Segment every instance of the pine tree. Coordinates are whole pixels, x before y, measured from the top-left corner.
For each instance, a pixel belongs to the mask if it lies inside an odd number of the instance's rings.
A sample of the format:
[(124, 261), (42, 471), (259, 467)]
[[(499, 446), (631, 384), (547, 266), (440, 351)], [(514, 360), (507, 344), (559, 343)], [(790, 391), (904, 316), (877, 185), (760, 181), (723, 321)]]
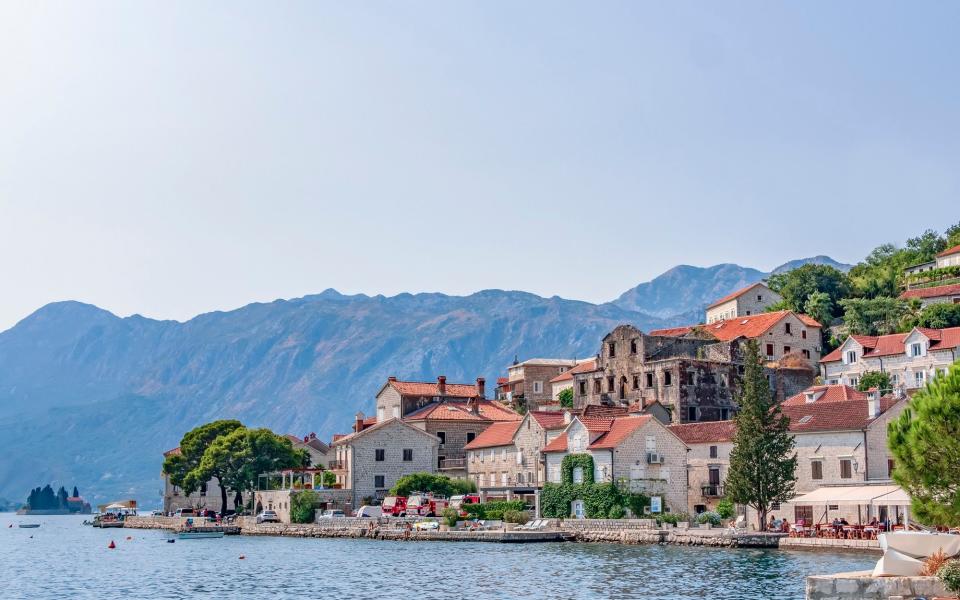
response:
[(73, 491), (72, 497), (79, 498), (80, 496), (77, 486), (74, 486)]
[(794, 494), (795, 474), (797, 459), (793, 451), (795, 443), (789, 432), (789, 421), (773, 398), (763, 370), (758, 344), (754, 339), (745, 342), (745, 368), (737, 400), (741, 411), (735, 416), (736, 430), (728, 475), (725, 484), (727, 497), (739, 504), (743, 504), (754, 508), (759, 514), (759, 530), (765, 530), (767, 514), (772, 504), (790, 501)]
[(920, 521), (928, 524), (954, 527), (960, 525), (960, 361), (951, 366), (947, 375), (935, 378), (912, 398), (908, 407), (888, 427), (888, 445), (895, 460), (894, 478), (912, 498), (912, 514)]

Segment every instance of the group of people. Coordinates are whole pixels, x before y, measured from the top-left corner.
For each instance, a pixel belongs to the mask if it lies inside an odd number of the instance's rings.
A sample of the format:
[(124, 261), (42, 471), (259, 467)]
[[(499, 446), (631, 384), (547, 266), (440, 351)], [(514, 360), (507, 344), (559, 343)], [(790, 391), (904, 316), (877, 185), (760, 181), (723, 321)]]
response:
[[(779, 519), (771, 515), (767, 528), (767, 531), (789, 533), (790, 531), (790, 523), (786, 517)], [(798, 521), (798, 525), (803, 525), (802, 520)]]

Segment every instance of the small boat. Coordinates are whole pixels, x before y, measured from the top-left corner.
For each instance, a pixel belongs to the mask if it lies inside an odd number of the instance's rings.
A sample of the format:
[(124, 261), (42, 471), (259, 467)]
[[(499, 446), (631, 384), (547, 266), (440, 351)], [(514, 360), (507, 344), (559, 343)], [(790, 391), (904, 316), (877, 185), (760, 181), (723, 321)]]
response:
[(221, 538), (225, 535), (223, 531), (185, 531), (178, 534), (178, 538), (182, 540), (185, 539), (196, 539), (217, 538)]
[(26, 528), (24, 529), (33, 528), (37, 528), (41, 527), (39, 523), (23, 523), (18, 525), (19, 528)]

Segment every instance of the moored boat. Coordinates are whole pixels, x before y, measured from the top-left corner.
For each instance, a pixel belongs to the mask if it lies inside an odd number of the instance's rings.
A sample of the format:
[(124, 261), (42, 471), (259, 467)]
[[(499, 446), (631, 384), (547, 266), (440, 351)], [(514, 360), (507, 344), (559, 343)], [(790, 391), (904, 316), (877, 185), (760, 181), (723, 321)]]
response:
[(196, 539), (217, 538), (221, 538), (225, 535), (223, 531), (183, 531), (178, 534), (178, 539)]
[(17, 526), (20, 528), (39, 528), (41, 524), (37, 523), (22, 523)]

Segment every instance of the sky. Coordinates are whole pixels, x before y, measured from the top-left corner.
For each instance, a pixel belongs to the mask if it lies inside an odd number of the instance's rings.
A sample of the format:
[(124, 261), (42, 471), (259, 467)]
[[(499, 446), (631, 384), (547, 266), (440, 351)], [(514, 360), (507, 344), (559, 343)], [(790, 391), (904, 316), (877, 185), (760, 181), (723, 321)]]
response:
[(731, 262), (766, 270), (793, 258), (822, 254), (855, 263), (873, 247), (960, 222), (960, 39), (955, 32), (960, 3), (810, 2), (249, 2), (50, 2), (0, 2), (0, 292), (0, 331), (49, 302), (74, 298), (118, 313), (184, 320), (203, 312), (336, 289), (345, 293), (387, 294), (427, 291), (461, 294), (497, 287), (602, 303), (678, 264), (708, 265)]

